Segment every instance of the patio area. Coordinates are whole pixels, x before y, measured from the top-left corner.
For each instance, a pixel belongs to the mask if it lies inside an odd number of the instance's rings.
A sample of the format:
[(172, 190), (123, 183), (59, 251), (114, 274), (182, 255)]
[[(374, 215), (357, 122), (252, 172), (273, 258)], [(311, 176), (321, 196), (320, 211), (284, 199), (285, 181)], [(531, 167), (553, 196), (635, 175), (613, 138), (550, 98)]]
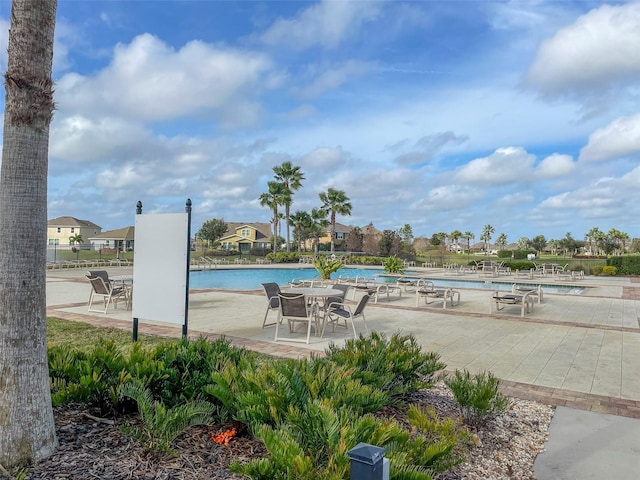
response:
[[(391, 335), (396, 332), (413, 335), (426, 351), (438, 352), (450, 371), (465, 368), (474, 373), (487, 369), (502, 379), (505, 393), (516, 397), (536, 400), (551, 404), (640, 418), (640, 283), (640, 279), (608, 277), (587, 277), (575, 283), (587, 287), (583, 295), (544, 294), (544, 300), (522, 319), (519, 308), (509, 308), (489, 314), (491, 291), (457, 288), (461, 294), (461, 303), (443, 311), (441, 301), (416, 307), (416, 296), (411, 291), (366, 306), (366, 320), (369, 328)], [(321, 355), (330, 342), (339, 344), (352, 337), (349, 331), (328, 329), (323, 338), (312, 337), (309, 345), (274, 342), (274, 327), (261, 328), (267, 301), (262, 290), (239, 292), (216, 290), (192, 290), (190, 295), (188, 326), (190, 336), (206, 335), (213, 336), (224, 335), (236, 345), (279, 356), (298, 357), (313, 353)], [(87, 313), (87, 304), (90, 286), (83, 271), (58, 270), (47, 272), (47, 315), (56, 317), (132, 330), (131, 312), (120, 307), (105, 314)], [(181, 327), (140, 320), (140, 332), (179, 337)], [(131, 267), (107, 268), (111, 275), (131, 274)], [(356, 329), (364, 334), (363, 323), (356, 321)], [(443, 274), (425, 269), (430, 277)]]

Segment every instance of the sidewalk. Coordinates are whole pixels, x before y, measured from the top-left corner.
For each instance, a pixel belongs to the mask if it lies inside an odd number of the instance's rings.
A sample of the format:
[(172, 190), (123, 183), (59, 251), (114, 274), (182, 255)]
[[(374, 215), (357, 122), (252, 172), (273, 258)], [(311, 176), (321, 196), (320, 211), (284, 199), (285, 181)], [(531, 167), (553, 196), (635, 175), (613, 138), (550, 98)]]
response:
[[(411, 293), (367, 305), (366, 320), (370, 328), (390, 335), (398, 331), (414, 335), (424, 350), (438, 352), (449, 370), (466, 368), (473, 373), (488, 369), (501, 379), (504, 393), (514, 397), (537, 401), (558, 407), (551, 426), (547, 450), (536, 458), (535, 475), (540, 480), (607, 478), (640, 479), (640, 299), (640, 285), (628, 278), (594, 278), (579, 282), (590, 287), (585, 294), (577, 296), (545, 293), (543, 302), (535, 305), (533, 313), (521, 318), (519, 308), (506, 309), (489, 315), (490, 290), (461, 289), (461, 304), (443, 311), (440, 302), (416, 308), (415, 295)], [(310, 345), (273, 342), (273, 328), (261, 328), (267, 301), (261, 291), (241, 292), (208, 290), (191, 292), (189, 303), (189, 335), (225, 336), (235, 344), (273, 355), (288, 357), (308, 356), (312, 352), (320, 356), (331, 342), (339, 344), (349, 338), (343, 330), (325, 333), (325, 338), (312, 337)], [(120, 308), (105, 315), (87, 313), (89, 287), (82, 271), (55, 271), (47, 274), (47, 315), (100, 325), (131, 329), (131, 312)], [(140, 332), (179, 336), (181, 328), (140, 319)], [(130, 273), (131, 269), (115, 268), (111, 275)], [(363, 332), (362, 323), (357, 322), (356, 329)]]

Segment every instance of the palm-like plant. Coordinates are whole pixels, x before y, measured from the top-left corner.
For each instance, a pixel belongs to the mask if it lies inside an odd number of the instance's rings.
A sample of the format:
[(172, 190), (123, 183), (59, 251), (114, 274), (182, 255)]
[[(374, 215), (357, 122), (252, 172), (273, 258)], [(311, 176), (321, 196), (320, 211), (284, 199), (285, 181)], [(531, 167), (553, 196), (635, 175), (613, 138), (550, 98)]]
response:
[(83, 239), (82, 235), (78, 233), (69, 237), (69, 243), (72, 245), (77, 244), (81, 244), (83, 243)]
[(299, 189), (302, 185), (302, 182), (305, 178), (301, 169), (301, 167), (292, 165), (290, 161), (285, 161), (279, 166), (272, 167), (275, 174), (275, 179), (284, 185), (289, 194), (284, 204), (285, 210), (284, 214), (285, 216), (287, 240), (287, 252), (290, 252), (290, 205), (291, 207), (293, 193)]
[(331, 236), (331, 252), (333, 253), (335, 249), (335, 232), (336, 214), (346, 215), (350, 215), (351, 213), (352, 206), (345, 192), (340, 190), (329, 188), (327, 192), (321, 192), (319, 196), (322, 203), (322, 210), (330, 214)]
[(289, 201), (290, 197), (289, 191), (285, 187), (283, 184), (275, 181), (268, 182), (268, 191), (260, 195), (259, 200), (261, 206), (268, 206), (273, 211), (273, 252), (276, 253), (277, 249), (278, 225), (279, 214), (278, 209), (279, 205), (284, 205)]
[(465, 233), (463, 235), (467, 242), (467, 253), (470, 253), (470, 243), (471, 239), (475, 239), (475, 235), (470, 231), (465, 231)]
[(305, 231), (307, 231), (311, 228), (313, 221), (310, 214), (304, 211), (297, 211), (290, 216), (290, 222), (293, 227), (294, 231), (294, 239), (296, 240), (298, 247), (298, 251), (302, 250), (301, 246), (306, 239)]
[(315, 252), (318, 253), (319, 241), (320, 235), (325, 231), (330, 222), (326, 220), (327, 212), (320, 208), (314, 208), (311, 212), (311, 216), (312, 222), (310, 228), (310, 232), (313, 237), (315, 241)]
[(485, 241), (485, 252), (489, 251), (488, 250), (488, 242), (492, 239), (492, 235), (495, 231), (494, 227), (489, 224), (488, 224), (483, 227), (483, 232), (480, 238), (484, 243)]

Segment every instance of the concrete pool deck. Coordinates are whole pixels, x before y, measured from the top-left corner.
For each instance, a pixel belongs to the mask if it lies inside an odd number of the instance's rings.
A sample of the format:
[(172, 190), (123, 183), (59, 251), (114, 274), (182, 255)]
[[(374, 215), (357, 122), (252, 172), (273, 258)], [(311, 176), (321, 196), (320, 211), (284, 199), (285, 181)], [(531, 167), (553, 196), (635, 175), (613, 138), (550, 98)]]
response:
[[(533, 312), (521, 319), (519, 307), (507, 307), (500, 312), (489, 313), (491, 291), (459, 288), (462, 303), (443, 311), (440, 301), (415, 308), (415, 294), (408, 293), (368, 304), (365, 314), (369, 328), (390, 335), (396, 332), (413, 335), (425, 350), (438, 352), (450, 371), (465, 368), (474, 373), (487, 369), (503, 380), (504, 392), (515, 397), (535, 400), (550, 404), (640, 419), (640, 278), (587, 277), (569, 284), (588, 287), (583, 295), (545, 294), (541, 304), (535, 304)], [(331, 342), (339, 344), (350, 338), (344, 329), (326, 332), (324, 338), (313, 337), (309, 345), (273, 341), (274, 328), (260, 328), (267, 303), (261, 290), (237, 292), (210, 289), (191, 291), (189, 305), (189, 335), (224, 335), (237, 345), (278, 356), (299, 357), (313, 353), (321, 355)], [(47, 315), (99, 325), (131, 329), (132, 313), (119, 307), (104, 314), (87, 313), (89, 286), (83, 269), (49, 270), (47, 278)], [(140, 319), (140, 332), (180, 336), (180, 327)], [(429, 277), (451, 278), (438, 269), (423, 269)], [(132, 268), (106, 268), (113, 275), (132, 273)], [(493, 280), (513, 282), (515, 278), (501, 277)], [(355, 322), (358, 332), (364, 332), (362, 322)], [(541, 282), (536, 283), (556, 283), (552, 279)], [(228, 268), (249, 268), (235, 265)], [(467, 274), (468, 278), (483, 278)], [(276, 311), (269, 313), (275, 319)]]

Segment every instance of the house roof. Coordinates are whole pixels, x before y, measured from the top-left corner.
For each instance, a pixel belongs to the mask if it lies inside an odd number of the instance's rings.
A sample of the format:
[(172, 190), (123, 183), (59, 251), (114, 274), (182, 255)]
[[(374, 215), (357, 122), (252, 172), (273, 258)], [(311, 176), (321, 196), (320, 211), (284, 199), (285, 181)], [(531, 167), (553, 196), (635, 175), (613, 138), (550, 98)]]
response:
[(238, 222), (225, 222), (227, 226), (227, 232), (225, 236), (220, 240), (236, 236), (236, 230), (246, 227), (254, 228), (256, 231), (256, 241), (268, 241), (272, 235), (271, 230), (271, 224), (258, 222), (254, 223)]
[(90, 240), (95, 239), (105, 239), (112, 240), (110, 239), (119, 240), (134, 240), (135, 236), (135, 226), (129, 226), (123, 228), (107, 231), (90, 238)]
[(74, 217), (68, 216), (63, 216), (52, 219), (47, 222), (48, 227), (81, 227), (94, 228), (101, 229), (101, 227), (91, 221), (78, 219)]

